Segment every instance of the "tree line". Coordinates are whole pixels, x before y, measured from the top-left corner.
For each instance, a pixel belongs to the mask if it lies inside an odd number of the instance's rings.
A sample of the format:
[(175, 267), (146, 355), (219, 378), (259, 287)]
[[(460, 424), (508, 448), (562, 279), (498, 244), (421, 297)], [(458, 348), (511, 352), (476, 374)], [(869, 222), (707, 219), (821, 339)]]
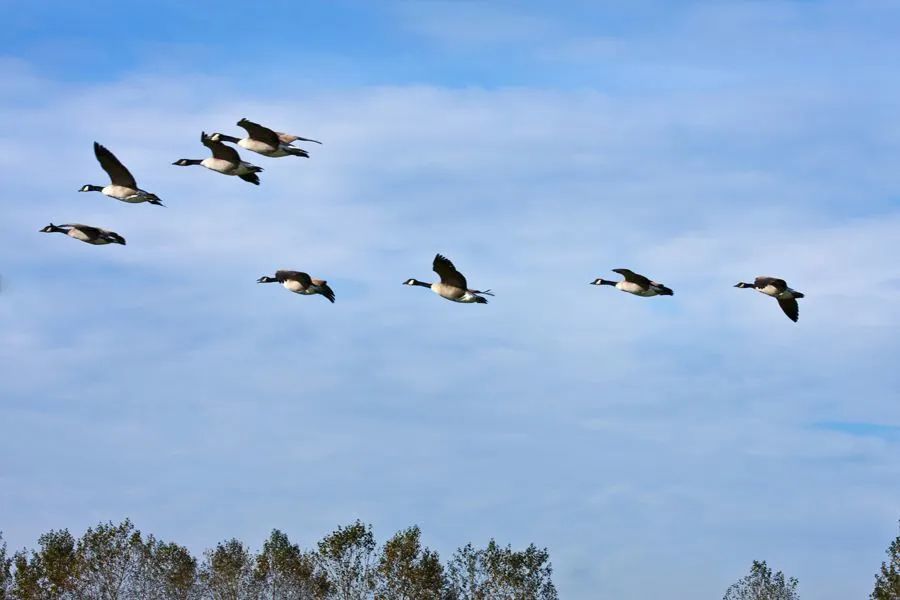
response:
[(142, 534), (128, 519), (118, 524), (102, 523), (90, 528), (77, 540), (66, 528), (41, 535), (36, 549), (9, 553), (0, 535), (0, 600), (430, 600), (475, 600), (512, 599), (558, 600), (547, 550), (530, 545), (522, 551), (490, 541), (483, 549), (468, 544), (455, 551), (448, 561), (442, 562), (437, 553), (422, 545), (418, 526), (400, 531), (379, 547), (370, 527), (358, 521), (327, 534), (311, 551), (302, 549), (279, 530), (274, 530), (256, 554), (237, 538), (222, 542), (198, 558), (183, 546)]
[[(491, 541), (482, 549), (468, 544), (456, 550), (448, 561), (442, 562), (437, 553), (422, 545), (419, 527), (414, 526), (398, 532), (379, 547), (370, 526), (357, 521), (325, 536), (312, 550), (303, 550), (284, 533), (275, 529), (256, 554), (237, 538), (222, 542), (198, 559), (182, 546), (140, 533), (128, 519), (118, 524), (100, 523), (76, 539), (66, 530), (54, 530), (39, 536), (37, 549), (9, 553), (0, 533), (0, 600), (558, 600), (548, 552), (532, 544), (520, 551)], [(798, 580), (773, 571), (764, 561), (753, 561), (749, 574), (728, 588), (722, 600), (799, 600)], [(887, 549), (888, 560), (881, 564), (870, 600), (900, 600), (900, 534)]]

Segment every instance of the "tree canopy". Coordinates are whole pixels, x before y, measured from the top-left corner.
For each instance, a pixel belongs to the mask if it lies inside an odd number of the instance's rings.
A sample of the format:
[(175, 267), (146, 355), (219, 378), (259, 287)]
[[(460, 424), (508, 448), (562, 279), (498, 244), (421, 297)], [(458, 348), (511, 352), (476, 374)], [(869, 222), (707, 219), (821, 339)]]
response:
[(753, 561), (750, 573), (746, 576), (728, 588), (723, 600), (799, 600), (799, 593), (797, 592), (798, 582), (796, 578), (786, 578), (782, 572), (773, 573), (764, 561)]
[(558, 599), (551, 578), (552, 570), (547, 551), (531, 545), (520, 552), (491, 540), (483, 549), (468, 544), (457, 550), (446, 566), (437, 553), (423, 545), (418, 526), (399, 531), (379, 547), (371, 527), (359, 521), (337, 528), (318, 542), (313, 550), (304, 550), (280, 530), (273, 530), (257, 553), (235, 538), (221, 542), (197, 558), (185, 547), (142, 534), (128, 519), (118, 524), (100, 522), (77, 539), (67, 530), (54, 530), (40, 536), (36, 550), (24, 549), (9, 555), (0, 535), (0, 600), (552, 600)]

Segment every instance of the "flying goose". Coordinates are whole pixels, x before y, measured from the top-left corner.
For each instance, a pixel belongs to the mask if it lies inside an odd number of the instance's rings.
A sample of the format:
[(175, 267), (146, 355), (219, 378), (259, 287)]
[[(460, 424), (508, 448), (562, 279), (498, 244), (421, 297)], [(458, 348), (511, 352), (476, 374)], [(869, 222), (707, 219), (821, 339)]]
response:
[(308, 152), (291, 144), (295, 141), (307, 141), (321, 144), (321, 142), (288, 134), (278, 132), (243, 118), (236, 124), (247, 131), (248, 137), (241, 139), (219, 133), (214, 133), (210, 136), (213, 140), (234, 143), (248, 150), (270, 157), (298, 156), (308, 158)]
[(225, 175), (237, 176), (243, 180), (259, 186), (260, 181), (257, 172), (263, 172), (262, 168), (241, 160), (237, 151), (219, 141), (214, 140), (203, 132), (201, 132), (201, 141), (212, 153), (212, 157), (201, 159), (180, 159), (172, 164), (178, 166), (185, 166), (200, 165), (206, 168)]
[(125, 239), (117, 233), (100, 228), (77, 223), (69, 224), (65, 224), (58, 226), (52, 223), (40, 230), (40, 232), (49, 233), (53, 232), (65, 234), (73, 238), (89, 244), (96, 245), (117, 244), (126, 245)]
[(93, 146), (95, 155), (101, 166), (110, 178), (111, 182), (108, 186), (85, 185), (80, 188), (79, 192), (88, 192), (95, 191), (100, 192), (107, 196), (126, 202), (133, 203), (147, 202), (155, 205), (164, 206), (156, 195), (139, 189), (133, 176), (123, 164), (106, 148), (95, 141)]
[(320, 294), (327, 298), (331, 303), (335, 303), (335, 296), (333, 290), (328, 286), (326, 281), (312, 278), (306, 273), (302, 272), (287, 270), (278, 270), (273, 277), (263, 276), (258, 279), (256, 283), (272, 283), (276, 282), (281, 283), (284, 287), (290, 291), (298, 294), (307, 295)]
[(651, 280), (644, 276), (636, 273), (628, 269), (621, 268), (611, 270), (623, 276), (624, 280), (616, 282), (599, 278), (590, 283), (593, 285), (608, 285), (613, 286), (622, 291), (643, 297), (662, 296), (671, 296), (674, 294), (672, 290), (664, 285)]
[(797, 299), (806, 297), (803, 293), (797, 291), (790, 288), (783, 279), (766, 276), (759, 276), (755, 278), (754, 283), (739, 282), (734, 287), (745, 289), (749, 288), (754, 289), (759, 292), (777, 299), (779, 305), (783, 311), (792, 321), (797, 322), (799, 315), (799, 310)]
[(429, 288), (434, 292), (444, 298), (455, 302), (466, 303), (478, 303), (485, 304), (489, 302), (483, 295), (493, 296), (490, 290), (481, 291), (468, 289), (466, 278), (454, 267), (453, 262), (438, 253), (433, 260), (433, 270), (440, 276), (440, 282), (434, 283), (423, 282), (410, 278), (403, 285), (419, 286)]

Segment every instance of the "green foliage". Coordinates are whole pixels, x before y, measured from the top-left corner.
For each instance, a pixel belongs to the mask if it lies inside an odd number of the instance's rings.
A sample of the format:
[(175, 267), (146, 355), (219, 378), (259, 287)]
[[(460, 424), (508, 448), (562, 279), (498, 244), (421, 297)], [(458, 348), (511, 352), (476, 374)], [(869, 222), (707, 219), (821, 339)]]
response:
[(799, 600), (799, 595), (797, 591), (798, 581), (794, 578), (786, 579), (782, 572), (773, 573), (764, 561), (753, 561), (750, 574), (729, 587), (723, 600)]
[(79, 596), (79, 566), (76, 555), (75, 540), (67, 530), (59, 530), (44, 534), (38, 539), (40, 550), (29, 555), (24, 551), (17, 552), (13, 558), (14, 573), (13, 578), (12, 597), (30, 600), (47, 599), (52, 600)]
[(873, 600), (900, 600), (900, 535), (898, 535), (889, 546), (886, 552), (890, 560), (882, 563), (880, 571), (876, 576), (876, 580), (874, 589), (870, 597)]
[(197, 561), (186, 548), (173, 543), (165, 543), (157, 540), (150, 535), (144, 547), (146, 557), (144, 563), (145, 567), (143, 572), (144, 576), (141, 597), (150, 600), (191, 600), (199, 595), (197, 583), (198, 572)]
[(102, 523), (93, 528), (89, 528), (79, 540), (76, 549), (75, 565), (77, 570), (79, 592), (87, 597), (99, 600), (118, 600), (128, 595), (127, 593), (144, 569), (147, 556), (140, 532), (136, 530), (130, 520), (127, 519), (120, 524)]
[(419, 528), (414, 526), (398, 533), (384, 544), (378, 566), (379, 582), (377, 598), (387, 600), (441, 600), (445, 585), (443, 570), (438, 554), (421, 546)]
[(343, 600), (364, 600), (370, 597), (376, 586), (374, 563), (374, 554), (376, 543), (370, 526), (365, 526), (359, 520), (346, 527), (339, 527), (318, 543), (319, 562), (332, 586), (328, 597)]
[(241, 542), (235, 539), (218, 544), (214, 550), (206, 552), (206, 559), (201, 569), (200, 579), (204, 587), (204, 596), (214, 600), (244, 600), (255, 596), (254, 591), (255, 586), (252, 576), (252, 565), (250, 553)]
[(532, 545), (520, 552), (498, 545), (492, 540), (485, 549), (474, 549), (471, 544), (459, 549), (445, 569), (437, 553), (423, 546), (418, 526), (399, 531), (379, 548), (370, 526), (358, 521), (339, 528), (323, 538), (313, 551), (305, 551), (280, 530), (273, 530), (259, 552), (254, 554), (240, 540), (230, 539), (205, 552), (201, 563), (184, 547), (141, 534), (128, 519), (119, 524), (103, 523), (89, 529), (77, 540), (66, 530), (51, 531), (40, 537), (38, 550), (17, 552), (10, 557), (0, 536), (0, 600), (556, 600), (547, 552)]
[(262, 598), (290, 600), (318, 599), (327, 598), (330, 588), (328, 578), (318, 567), (317, 559), (314, 554), (304, 552), (295, 544), (290, 543), (287, 535), (276, 529), (271, 534), (257, 557), (253, 576)]

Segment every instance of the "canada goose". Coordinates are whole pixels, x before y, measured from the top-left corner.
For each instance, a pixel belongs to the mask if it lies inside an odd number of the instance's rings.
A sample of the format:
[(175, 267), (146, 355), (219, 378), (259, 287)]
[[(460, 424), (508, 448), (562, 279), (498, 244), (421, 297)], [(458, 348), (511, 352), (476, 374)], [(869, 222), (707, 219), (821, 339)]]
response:
[(70, 224), (65, 224), (58, 226), (51, 223), (39, 231), (49, 233), (53, 232), (65, 234), (73, 238), (89, 244), (96, 245), (117, 244), (126, 245), (125, 239), (117, 233), (100, 228), (76, 223)]
[(257, 172), (263, 172), (262, 168), (241, 160), (237, 151), (219, 141), (213, 140), (202, 131), (201, 142), (211, 151), (213, 156), (205, 159), (180, 159), (172, 165), (181, 166), (201, 165), (206, 168), (225, 175), (237, 176), (243, 180), (259, 186), (260, 181)]
[(483, 295), (493, 296), (490, 290), (481, 291), (468, 289), (466, 278), (454, 267), (453, 262), (438, 253), (433, 260), (433, 270), (440, 276), (440, 283), (430, 283), (422, 282), (412, 278), (407, 280), (404, 285), (427, 287), (440, 296), (451, 301), (463, 303), (478, 303), (485, 304), (489, 302)]
[(664, 285), (651, 280), (644, 276), (633, 272), (628, 269), (621, 268), (611, 270), (623, 276), (624, 280), (617, 282), (598, 278), (591, 282), (592, 285), (608, 285), (613, 286), (622, 291), (643, 297), (662, 296), (670, 296), (674, 295), (673, 291)]
[(779, 305), (783, 311), (792, 321), (797, 322), (799, 315), (799, 310), (797, 299), (806, 297), (803, 293), (797, 291), (790, 288), (783, 279), (765, 276), (759, 276), (755, 278), (754, 283), (750, 283), (738, 282), (734, 287), (745, 289), (749, 288), (754, 289), (759, 292), (777, 299)]
[(234, 143), (248, 150), (270, 157), (298, 156), (308, 158), (308, 152), (300, 148), (292, 146), (293, 141), (308, 141), (321, 144), (321, 142), (288, 134), (280, 133), (243, 118), (236, 124), (247, 131), (248, 137), (241, 139), (219, 133), (214, 133), (210, 136), (213, 140)]
[(107, 196), (126, 202), (133, 203), (147, 202), (155, 205), (164, 206), (156, 195), (139, 189), (133, 176), (123, 164), (106, 148), (94, 141), (94, 153), (101, 166), (110, 178), (111, 184), (106, 186), (90, 185), (85, 185), (78, 191), (83, 192), (97, 191)]
[(307, 295), (320, 294), (327, 298), (331, 303), (335, 303), (335, 296), (333, 290), (328, 286), (326, 281), (317, 279), (312, 279), (307, 273), (288, 270), (278, 270), (273, 277), (263, 276), (258, 279), (256, 283), (271, 283), (276, 282), (281, 283), (284, 287), (290, 291), (298, 294)]

